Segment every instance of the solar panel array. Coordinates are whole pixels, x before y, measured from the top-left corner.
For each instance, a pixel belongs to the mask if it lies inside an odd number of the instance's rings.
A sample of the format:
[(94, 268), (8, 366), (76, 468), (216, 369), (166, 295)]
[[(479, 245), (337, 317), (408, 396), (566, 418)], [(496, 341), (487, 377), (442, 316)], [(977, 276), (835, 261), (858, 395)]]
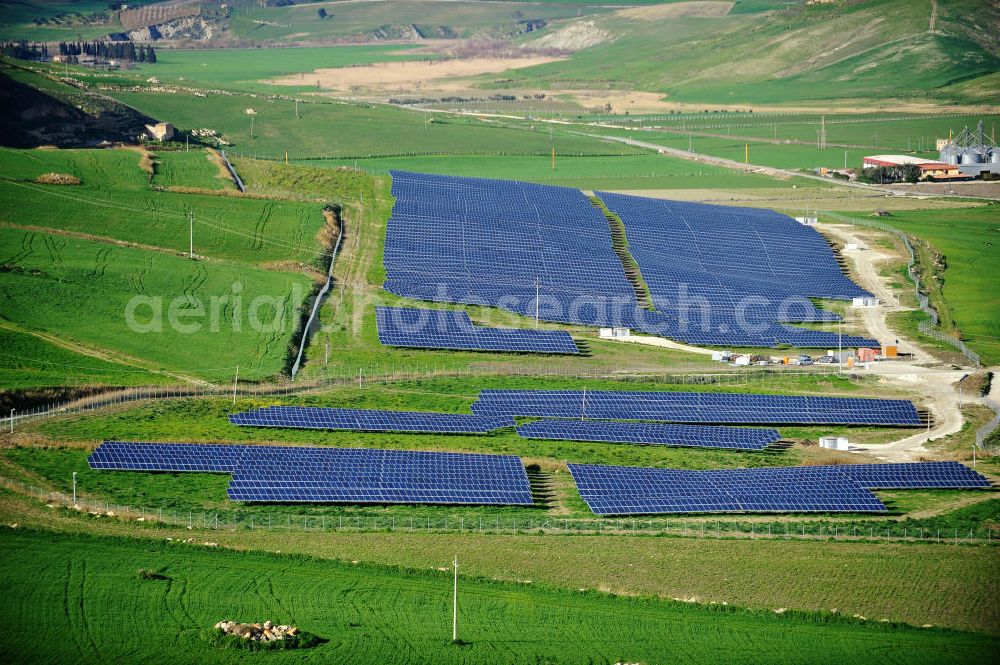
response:
[(533, 503), (526, 472), (519, 458), (513, 456), (361, 449), (119, 442), (106, 441), (91, 454), (88, 461), (92, 468), (139, 471), (191, 471), (232, 473), (232, 479), (226, 493), (234, 501), (258, 502), (434, 503), (438, 504), (529, 505)]
[(807, 467), (696, 471), (570, 464), (569, 468), (582, 497), (595, 514), (604, 515), (725, 512), (883, 512), (887, 509), (872, 493), (839, 474), (826, 473)]
[(581, 420), (545, 419), (516, 427), (518, 434), (523, 438), (635, 444), (737, 449), (744, 450), (760, 450), (780, 440), (780, 434), (774, 429), (724, 427), (701, 425), (684, 425)]
[(482, 390), (472, 409), (475, 414), (487, 417), (530, 416), (534, 417), (650, 421), (720, 424), (832, 424), (855, 425), (920, 426), (922, 421), (911, 401), (857, 398), (774, 395), (736, 393), (540, 390)]
[(895, 488), (985, 488), (991, 485), (985, 477), (957, 462), (920, 462), (914, 463), (844, 465), (698, 471), (570, 464), (570, 469), (582, 497), (596, 515), (712, 512), (883, 512), (887, 509), (869, 490)]
[[(836, 314), (816, 308), (809, 298), (847, 299), (872, 295), (844, 276), (829, 245), (814, 228), (799, 224), (786, 216), (769, 210), (664, 200), (597, 192), (604, 203), (622, 219), (631, 254), (639, 266), (658, 311), (690, 319), (681, 334), (686, 341), (707, 344), (754, 344), (754, 339), (772, 339), (798, 346), (813, 346), (831, 334), (780, 325), (787, 322), (837, 321)], [(868, 346), (872, 340), (851, 335), (842, 339), (843, 346)]]
[(92, 452), (88, 459), (89, 466), (95, 469), (174, 472), (208, 472), (231, 473), (238, 465), (249, 446), (236, 445), (160, 443), (150, 444), (110, 441), (106, 441)]
[(255, 427), (361, 431), (370, 432), (398, 432), (452, 434), (485, 434), (514, 424), (510, 417), (436, 413), (291, 406), (271, 406), (229, 415), (230, 422), (235, 425)]
[[(384, 288), (401, 296), (430, 301), (493, 305), (533, 317), (537, 306), (541, 319), (593, 325), (611, 325), (609, 312), (615, 303), (629, 313), (637, 306), (635, 294), (612, 247), (607, 220), (578, 190), (516, 182), (391, 171), (395, 205), (387, 225), (384, 261), (387, 277)], [(576, 303), (577, 299), (585, 299), (589, 304)]]
[(485, 327), (474, 325), (465, 312), (410, 308), (376, 307), (376, 320), (379, 339), (382, 345), (415, 348), (541, 353), (552, 354), (578, 354), (579, 350), (568, 333), (564, 331), (556, 331)]
[[(813, 307), (807, 296), (846, 297), (868, 294), (841, 275), (832, 254), (815, 231), (770, 211), (685, 203), (684, 225), (663, 223), (661, 210), (602, 194), (623, 218), (630, 243), (652, 293), (657, 311), (642, 310), (612, 245), (607, 220), (578, 190), (525, 183), (393, 171), (392, 193), (396, 200), (386, 233), (386, 289), (401, 296), (427, 301), (490, 305), (551, 321), (594, 326), (623, 327), (700, 344), (768, 346), (784, 343), (805, 347), (831, 348), (839, 343), (836, 333), (786, 326), (782, 322), (836, 320), (836, 316)], [(874, 340), (846, 335), (840, 340), (844, 346), (873, 346)], [(667, 245), (674, 254), (658, 254), (656, 249)], [(803, 268), (812, 260), (816, 278)], [(702, 317), (702, 304), (708, 305), (709, 313)], [(787, 267), (782, 264), (786, 251), (790, 257)]]
[(844, 474), (860, 486), (871, 489), (922, 489), (945, 488), (957, 489), (990, 487), (991, 483), (985, 476), (956, 461), (939, 461), (937, 462), (869, 464), (857, 464), (815, 467), (830, 473)]
[(317, 448), (283, 448), (271, 447), (254, 454), (253, 464), (240, 466), (234, 473), (228, 492), (230, 499), (238, 501), (398, 503), (532, 505), (532, 498), (525, 470), (518, 457), (506, 456), (406, 451)]

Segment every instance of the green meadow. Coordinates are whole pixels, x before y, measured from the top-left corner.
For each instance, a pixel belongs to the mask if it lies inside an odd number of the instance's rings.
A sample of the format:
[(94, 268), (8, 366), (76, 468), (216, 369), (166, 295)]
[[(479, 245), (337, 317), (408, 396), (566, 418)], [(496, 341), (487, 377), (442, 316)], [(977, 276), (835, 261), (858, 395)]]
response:
[(184, 93), (129, 92), (118, 91), (109, 93), (115, 98), (161, 120), (167, 121), (184, 130), (207, 127), (218, 131), (234, 146), (226, 150), (236, 154), (284, 159), (286, 151), (291, 159), (323, 157), (356, 158), (432, 154), (549, 155), (553, 146), (561, 154), (604, 155), (638, 154), (644, 151), (560, 131), (555, 133), (525, 126), (499, 126), (472, 118), (442, 114), (433, 117), (388, 106), (356, 104), (326, 100), (308, 100), (298, 104), (298, 118), (294, 100), (214, 94), (202, 97)]
[(238, 364), (247, 379), (269, 377), (283, 370), (290, 340), (296, 327), (298, 307), (311, 290), (311, 281), (304, 275), (266, 271), (244, 266), (190, 260), (176, 256), (42, 232), (0, 227), (0, 252), (4, 269), (0, 276), (0, 315), (23, 328), (50, 332), (67, 341), (114, 350), (151, 363), (155, 368), (208, 378), (230, 377)]
[(694, 189), (707, 187), (730, 188), (791, 187), (791, 183), (760, 175), (739, 173), (732, 170), (698, 164), (652, 153), (639, 155), (609, 156), (569, 156), (557, 154), (554, 160), (551, 155), (527, 156), (442, 156), (384, 158), (358, 160), (310, 160), (298, 162), (303, 165), (328, 167), (357, 166), (370, 173), (386, 173), (390, 170), (403, 170), (428, 173), (520, 180), (587, 190), (612, 189)]
[[(566, 663), (659, 662), (774, 662), (777, 653), (781, 662), (932, 663), (988, 662), (997, 645), (994, 637), (940, 629), (928, 629), (797, 612), (784, 614), (719, 606), (712, 608), (642, 597), (616, 597), (604, 594), (463, 578), (459, 591), (460, 643), (451, 645), (451, 582), (447, 558), (439, 563), (445, 570), (419, 572), (260, 553), (241, 553), (187, 544), (16, 531), (4, 528), (0, 536), (7, 557), (1, 575), (4, 590), (3, 612), (10, 628), (0, 640), (9, 657), (25, 663), (58, 661), (144, 663), (170, 653), (174, 663), (228, 663), (263, 658), (276, 662), (398, 662), (519, 663), (529, 660)], [(314, 649), (258, 654), (222, 649), (205, 642), (204, 635), (216, 622), (225, 619), (293, 624), (326, 640)], [(155, 571), (161, 579), (142, 579), (139, 569)]]
[(985, 207), (939, 211), (908, 211), (895, 213), (886, 221), (894, 227), (928, 242), (944, 259), (942, 281), (934, 285), (941, 298), (935, 299), (939, 307), (944, 329), (956, 331), (961, 339), (982, 356), (984, 364), (995, 364), (1000, 361), (1000, 297), (995, 288), (1000, 278), (1000, 212), (995, 204)]

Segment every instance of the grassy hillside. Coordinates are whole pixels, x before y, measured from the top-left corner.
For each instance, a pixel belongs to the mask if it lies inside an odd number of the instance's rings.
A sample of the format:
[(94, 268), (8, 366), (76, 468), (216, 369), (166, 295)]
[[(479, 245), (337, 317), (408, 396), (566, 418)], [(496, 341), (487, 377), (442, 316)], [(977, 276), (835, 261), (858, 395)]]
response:
[[(696, 164), (687, 161), (656, 154), (582, 157), (557, 155), (555, 169), (550, 156), (507, 157), (467, 156), (443, 156), (382, 158), (358, 160), (356, 165), (369, 172), (384, 173), (391, 169), (442, 174), (519, 180), (588, 190), (607, 189), (672, 189), (710, 187), (717, 188), (790, 187), (792, 183), (760, 175), (735, 172), (729, 169)], [(355, 165), (352, 160), (310, 160), (299, 163), (328, 167)]]
[(209, 378), (231, 377), (237, 363), (248, 380), (275, 375), (283, 369), (290, 339), (297, 323), (297, 308), (310, 291), (312, 281), (303, 275), (271, 272), (240, 266), (191, 261), (180, 257), (42, 232), (0, 227), (0, 255), (3, 267), (0, 277), (0, 315), (22, 327), (55, 333), (61, 339), (115, 350), (147, 361), (159, 368)]
[(22, 64), (0, 57), (0, 145), (14, 147), (35, 147), (41, 145), (67, 147), (95, 145), (102, 141), (134, 141), (152, 119), (109, 98), (60, 83), (52, 78), (37, 75), (20, 68)]
[(30, 389), (103, 385), (108, 386), (145, 385), (167, 381), (168, 377), (161, 376), (139, 367), (126, 365), (72, 350), (40, 337), (6, 327), (10, 323), (2, 322), (0, 327), (0, 386), (4, 391)]
[[(322, 249), (316, 237), (324, 225), (320, 204), (255, 200), (231, 196), (154, 191), (149, 184), (148, 174), (140, 168), (141, 153), (131, 150), (18, 151), (0, 150), (5, 179), (0, 181), (0, 221), (25, 227), (42, 227), (113, 239), (161, 249), (174, 254), (187, 254), (190, 242), (188, 211), (194, 211), (196, 254), (204, 257), (258, 265), (278, 261), (295, 261), (318, 265)], [(204, 151), (189, 153), (160, 153), (154, 186), (200, 185), (207, 190), (229, 186), (218, 177), (218, 167), (209, 162)], [(70, 174), (82, 180), (79, 186), (38, 185), (34, 178), (49, 172)]]
[(398, 44), (326, 47), (304, 47), (261, 50), (257, 48), (237, 49), (160, 49), (156, 63), (139, 63), (133, 71), (123, 72), (125, 76), (135, 76), (137, 83), (152, 76), (166, 82), (261, 91), (271, 89), (261, 80), (277, 78), (316, 69), (402, 60), (431, 58), (433, 54), (414, 52), (415, 46)]
[(731, 104), (771, 104), (907, 98), (923, 100), (930, 98), (950, 99), (942, 88), (990, 74), (998, 67), (997, 26), (1000, 22), (996, 9), (962, 0), (940, 0), (934, 32), (930, 32), (931, 3), (906, 0), (843, 0), (839, 2), (798, 5), (776, 13), (759, 15), (735, 14), (720, 18), (671, 18), (660, 21), (637, 21), (619, 13), (596, 19), (615, 39), (576, 54), (570, 60), (521, 71), (509, 87), (637, 89), (664, 93), (668, 101)]
[[(262, 554), (235, 553), (187, 545), (104, 538), (59, 538), (43, 533), (22, 533), (5, 529), (0, 537), (10, 557), (3, 569), (4, 613), (12, 627), (1, 639), (6, 652), (22, 663), (71, 659), (80, 662), (147, 662), (169, 651), (173, 663), (222, 663), (246, 660), (246, 652), (220, 650), (204, 642), (199, 634), (221, 619), (289, 622), (329, 640), (311, 651), (269, 653), (274, 662), (411, 662), (414, 658), (428, 662), (501, 663), (539, 657), (551, 662), (655, 662), (683, 657), (687, 662), (761, 662), (759, 654), (792, 653), (808, 656), (810, 662), (885, 662), (885, 648), (904, 663), (985, 662), (996, 645), (994, 638), (945, 630), (929, 630), (792, 613), (786, 617), (772, 612), (706, 608), (643, 598), (616, 598), (603, 595), (465, 579), (459, 592), (462, 646), (449, 645), (450, 577), (447, 571), (417, 573)], [(140, 567), (161, 572), (166, 579), (142, 580), (138, 574)], [(41, 608), (63, 607), (65, 612), (38, 612)], [(234, 587), (247, 591), (234, 597)]]
[(344, 3), (332, 2), (321, 5), (327, 12), (327, 18), (320, 19), (316, 5), (310, 4), (276, 8), (240, 8), (233, 13), (230, 21), (232, 37), (243, 41), (301, 43), (345, 39), (368, 39), (381, 37), (375, 31), (384, 30), (385, 38), (399, 38), (393, 27), (413, 27), (422, 38), (466, 38), (478, 35), (503, 36), (515, 34), (528, 30), (531, 23), (609, 11), (601, 3), (455, 2), (447, 4), (417, 0), (395, 0), (390, 8), (379, 2)]
[[(316, 101), (299, 104), (298, 120), (293, 100), (269, 99), (222, 95), (199, 97), (189, 94), (168, 94), (148, 92), (112, 92), (114, 97), (159, 119), (168, 121), (183, 129), (209, 127), (218, 131), (234, 145), (231, 151), (252, 156), (282, 158), (287, 150), (291, 158), (331, 157), (358, 158), (389, 155), (436, 154), (515, 154), (544, 155), (550, 153), (554, 137), (547, 131), (495, 126), (472, 118), (444, 115), (428, 118), (425, 114), (388, 107)], [(556, 151), (566, 154), (635, 154), (641, 151), (556, 131), (554, 135)], [(246, 113), (248, 107), (257, 112), (252, 117)], [(251, 139), (251, 117), (253, 121), (253, 135)]]
[(9, 0), (0, 5), (0, 40), (29, 40), (33, 41), (91, 39), (98, 38), (122, 29), (116, 15), (108, 9), (108, 2), (100, 0)]

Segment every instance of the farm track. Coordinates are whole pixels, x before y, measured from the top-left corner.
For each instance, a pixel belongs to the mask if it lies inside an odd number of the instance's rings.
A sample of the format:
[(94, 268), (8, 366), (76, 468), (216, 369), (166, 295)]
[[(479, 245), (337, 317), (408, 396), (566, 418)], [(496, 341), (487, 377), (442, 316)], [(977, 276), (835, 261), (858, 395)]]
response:
[(867, 240), (868, 235), (849, 225), (822, 224), (819, 228), (844, 243), (855, 243), (862, 249), (848, 253), (862, 286), (878, 296), (883, 303), (878, 307), (863, 309), (863, 315), (866, 327), (878, 340), (899, 340), (900, 344), (914, 353), (914, 360), (909, 362), (889, 361), (869, 364), (869, 371), (877, 373), (888, 381), (898, 386), (919, 390), (936, 418), (936, 423), (928, 431), (906, 437), (897, 441), (872, 447), (867, 451), (884, 461), (913, 461), (930, 453), (925, 444), (936, 439), (954, 434), (961, 430), (964, 420), (960, 405), (973, 402), (965, 399), (953, 385), (967, 373), (963, 370), (956, 370), (945, 367), (913, 341), (889, 327), (887, 314), (913, 309), (897, 305), (895, 296), (878, 274), (878, 265), (894, 257), (873, 248)]
[[(71, 341), (46, 332), (24, 328), (8, 321), (0, 320), (0, 327), (15, 332), (31, 335), (46, 342), (75, 353), (112, 363), (125, 365), (137, 368), (151, 373), (169, 377), (185, 383), (204, 386), (215, 385), (195, 377), (173, 372), (166, 371), (151, 365), (140, 359)], [(101, 395), (95, 395), (65, 404), (63, 408), (70, 408), (89, 403), (93, 400), (101, 400)]]

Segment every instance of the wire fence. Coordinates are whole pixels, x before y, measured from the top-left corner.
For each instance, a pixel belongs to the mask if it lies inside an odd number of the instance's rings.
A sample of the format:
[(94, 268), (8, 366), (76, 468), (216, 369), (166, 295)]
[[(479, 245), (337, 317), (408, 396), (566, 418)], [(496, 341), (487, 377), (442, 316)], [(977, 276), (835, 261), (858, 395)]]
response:
[(78, 495), (74, 504), (71, 496), (0, 476), (0, 484), (22, 494), (77, 511), (95, 519), (114, 519), (153, 527), (209, 531), (255, 533), (408, 533), (474, 535), (535, 535), (650, 536), (716, 539), (766, 539), (784, 541), (847, 541), (916, 542), (973, 545), (993, 545), (999, 542), (989, 527), (966, 528), (879, 522), (761, 521), (712, 519), (690, 520), (643, 518), (574, 518), (505, 516), (474, 514), (440, 516), (296, 514), (281, 510), (237, 511), (214, 511), (126, 505)]
[(816, 377), (845, 378), (855, 385), (874, 386), (879, 381), (877, 376), (852, 373), (816, 372), (792, 367), (782, 368), (756, 368), (749, 370), (732, 370), (708, 374), (698, 372), (676, 373), (654, 368), (624, 368), (612, 366), (577, 367), (548, 363), (517, 364), (511, 363), (490, 363), (487, 367), (454, 367), (430, 365), (375, 364), (322, 377), (292, 382), (265, 384), (235, 382), (229, 386), (206, 384), (138, 386), (112, 390), (77, 399), (37, 406), (27, 410), (12, 410), (0, 419), (0, 428), (13, 432), (15, 428), (36, 421), (85, 413), (138, 402), (192, 398), (225, 398), (235, 400), (242, 398), (277, 397), (307, 393), (334, 387), (356, 386), (360, 389), (424, 380), (463, 378), (467, 379), (509, 377), (556, 378), (609, 381), (628, 383), (654, 383), (699, 386), (742, 385), (782, 380), (791, 375), (807, 375)]
[(990, 437), (1000, 426), (1000, 407), (989, 399), (985, 399), (984, 403), (994, 411), (995, 415), (991, 420), (979, 428), (976, 433), (976, 441), (977, 447), (992, 455), (1000, 454), (1000, 442), (989, 442)]

